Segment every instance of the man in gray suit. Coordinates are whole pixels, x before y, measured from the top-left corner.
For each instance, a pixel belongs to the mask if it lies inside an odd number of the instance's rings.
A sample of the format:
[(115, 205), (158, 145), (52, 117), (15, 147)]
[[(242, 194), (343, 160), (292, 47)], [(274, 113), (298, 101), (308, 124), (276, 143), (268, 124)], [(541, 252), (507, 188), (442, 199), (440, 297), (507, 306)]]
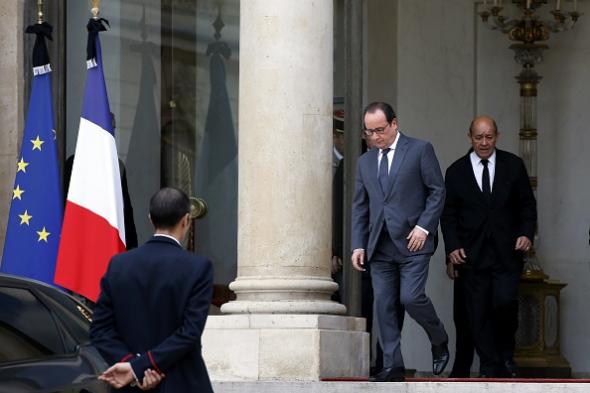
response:
[(355, 270), (364, 271), (364, 263), (369, 262), (374, 291), (374, 301), (383, 352), (383, 370), (370, 380), (377, 381), (404, 381), (404, 367), (400, 344), (400, 332), (395, 304), (399, 300), (411, 317), (424, 328), (432, 344), (433, 373), (437, 375), (443, 371), (449, 359), (447, 345), (448, 337), (425, 290), (430, 257), (434, 252), (439, 219), (444, 206), (445, 192), (444, 182), (438, 161), (431, 144), (399, 133), (397, 119), (392, 107), (388, 103), (376, 102), (368, 105), (364, 112), (364, 133), (376, 147), (358, 158), (355, 191), (352, 209), (352, 263)]

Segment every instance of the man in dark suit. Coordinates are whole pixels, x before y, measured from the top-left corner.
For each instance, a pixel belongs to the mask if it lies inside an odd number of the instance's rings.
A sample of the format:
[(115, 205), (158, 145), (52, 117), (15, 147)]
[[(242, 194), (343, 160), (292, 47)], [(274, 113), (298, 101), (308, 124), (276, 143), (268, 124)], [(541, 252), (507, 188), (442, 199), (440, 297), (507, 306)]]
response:
[(495, 148), (498, 133), (495, 121), (488, 116), (478, 116), (472, 122), (468, 133), (473, 150), (450, 166), (446, 174), (447, 197), (442, 220), (442, 229), (448, 258), (461, 278), (474, 341), (480, 360), (480, 374), (486, 377), (515, 377), (517, 372), (513, 359), (518, 309), (518, 285), (523, 265), (523, 254), (530, 249), (537, 217), (535, 199), (523, 161), (515, 155)]
[(137, 391), (131, 386), (137, 384), (143, 389), (156, 387), (156, 391), (177, 392), (213, 392), (201, 352), (201, 338), (207, 317), (213, 289), (213, 269), (209, 260), (182, 249), (180, 242), (186, 235), (190, 226), (190, 201), (183, 192), (174, 188), (163, 188), (150, 199), (150, 218), (155, 228), (155, 234), (146, 244), (134, 250), (114, 256), (101, 282), (101, 293), (95, 308), (90, 332), (91, 340), (109, 364), (116, 363), (99, 377), (116, 388), (125, 387), (126, 391)]
[(434, 251), (434, 235), (438, 229), (439, 217), (443, 210), (445, 193), (441, 170), (431, 144), (399, 133), (396, 116), (391, 106), (382, 102), (376, 102), (368, 105), (364, 112), (364, 132), (375, 147), (361, 156), (358, 161), (352, 212), (352, 263), (355, 270), (364, 271), (365, 260), (369, 262), (374, 294), (375, 309), (383, 353), (383, 370), (370, 380), (377, 381), (402, 381), (404, 369), (400, 343), (400, 327), (395, 304), (399, 301), (411, 317), (424, 328), (432, 344), (433, 374), (439, 374), (444, 370), (449, 358), (447, 346), (448, 337), (425, 290), (430, 257)]

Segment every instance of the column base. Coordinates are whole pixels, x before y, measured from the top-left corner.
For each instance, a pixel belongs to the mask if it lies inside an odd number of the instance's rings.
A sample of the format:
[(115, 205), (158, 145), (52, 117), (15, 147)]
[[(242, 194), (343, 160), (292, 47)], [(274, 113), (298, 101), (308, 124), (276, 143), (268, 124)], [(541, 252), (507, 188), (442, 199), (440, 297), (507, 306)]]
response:
[(346, 313), (346, 307), (343, 305), (334, 301), (325, 300), (307, 301), (303, 300), (297, 301), (293, 300), (273, 301), (244, 301), (236, 300), (223, 304), (220, 312), (228, 314), (329, 314), (340, 315)]
[(232, 315), (210, 316), (202, 337), (203, 347), (203, 354), (211, 379), (215, 381), (264, 381), (281, 380), (318, 381), (324, 378), (355, 377), (367, 377), (369, 372), (369, 334), (365, 332), (365, 320), (361, 318), (323, 315), (266, 314), (253, 314), (251, 315)]
[(229, 286), (232, 291), (236, 293), (237, 300), (228, 302), (222, 305), (221, 312), (225, 314), (324, 314), (341, 315), (346, 313), (346, 306), (331, 300), (331, 295), (338, 289), (338, 285), (330, 278), (305, 277), (270, 277), (250, 276), (248, 277), (239, 277)]

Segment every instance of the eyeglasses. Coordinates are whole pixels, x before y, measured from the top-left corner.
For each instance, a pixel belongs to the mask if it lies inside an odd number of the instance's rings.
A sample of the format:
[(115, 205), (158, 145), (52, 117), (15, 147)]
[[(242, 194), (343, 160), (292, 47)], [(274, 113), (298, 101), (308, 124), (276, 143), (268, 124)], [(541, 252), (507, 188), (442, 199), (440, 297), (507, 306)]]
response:
[(371, 136), (373, 133), (380, 134), (384, 133), (388, 126), (389, 127), (390, 126), (389, 122), (386, 126), (370, 129), (365, 128), (362, 130), (365, 135), (367, 136)]

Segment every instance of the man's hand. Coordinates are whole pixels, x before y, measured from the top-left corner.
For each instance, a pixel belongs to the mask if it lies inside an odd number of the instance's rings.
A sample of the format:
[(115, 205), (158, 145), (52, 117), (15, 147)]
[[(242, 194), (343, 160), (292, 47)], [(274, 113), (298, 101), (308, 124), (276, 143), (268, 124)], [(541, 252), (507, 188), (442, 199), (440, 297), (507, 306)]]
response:
[(132, 368), (129, 362), (123, 362), (115, 364), (101, 374), (98, 379), (108, 383), (108, 384), (117, 389), (121, 388), (128, 385), (134, 380), (134, 376)]
[(517, 238), (517, 239), (515, 247), (515, 250), (520, 251), (527, 251), (530, 249), (532, 244), (528, 237), (525, 236), (521, 236)]
[(448, 262), (446, 266), (446, 270), (448, 277), (452, 280), (453, 280), (459, 276), (459, 274), (457, 270), (456, 271), (455, 266), (453, 263), (449, 262)]
[(332, 256), (331, 265), (331, 273), (332, 275), (336, 273), (341, 270), (342, 266), (342, 260), (340, 257), (336, 256)]
[(152, 369), (147, 369), (144, 374), (142, 382), (137, 386), (142, 390), (147, 391), (145, 390), (150, 390), (156, 387), (162, 380), (165, 376)]
[(407, 247), (409, 251), (414, 252), (422, 250), (425, 244), (427, 238), (427, 234), (422, 230), (416, 227), (414, 227), (407, 237), (407, 240), (409, 240)]
[(467, 259), (465, 252), (463, 248), (461, 248), (455, 250), (448, 255), (448, 258), (452, 264), (462, 264), (466, 262), (466, 257)]
[(359, 271), (367, 271), (364, 267), (364, 263), (365, 255), (364, 249), (355, 249), (352, 254), (351, 258), (352, 264), (354, 268), (355, 269)]

